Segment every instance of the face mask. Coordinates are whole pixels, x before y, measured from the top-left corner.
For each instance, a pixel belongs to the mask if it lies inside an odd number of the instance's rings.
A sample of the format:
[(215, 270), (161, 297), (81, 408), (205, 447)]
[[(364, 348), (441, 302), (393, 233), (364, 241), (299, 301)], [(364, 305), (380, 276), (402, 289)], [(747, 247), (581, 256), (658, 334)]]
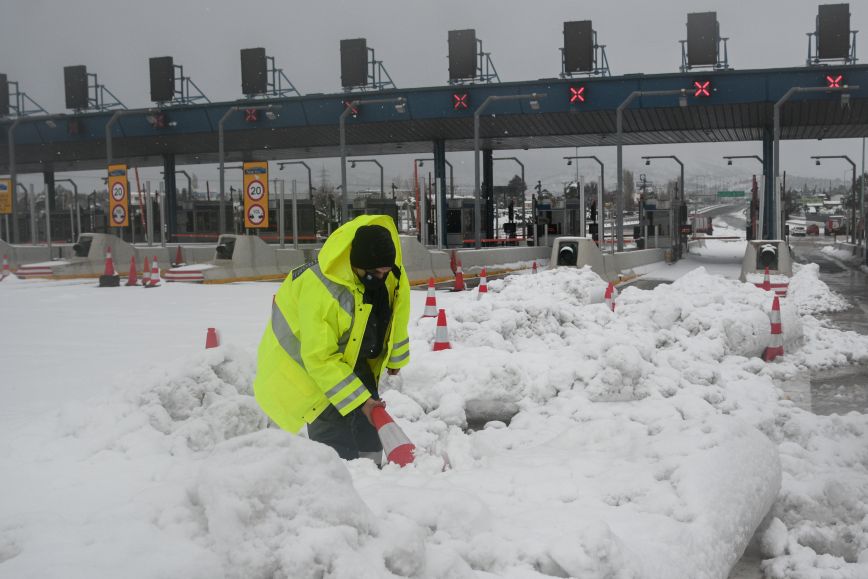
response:
[(380, 278), (376, 277), (376, 276), (366, 272), (360, 279), (367, 291), (368, 290), (376, 290), (380, 288), (384, 287), (387, 275)]

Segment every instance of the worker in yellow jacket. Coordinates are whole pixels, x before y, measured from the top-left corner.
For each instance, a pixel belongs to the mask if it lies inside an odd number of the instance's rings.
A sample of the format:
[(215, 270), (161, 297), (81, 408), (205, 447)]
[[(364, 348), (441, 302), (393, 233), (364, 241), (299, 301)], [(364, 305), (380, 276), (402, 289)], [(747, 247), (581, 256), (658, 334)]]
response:
[(271, 316), (258, 350), (258, 365), (254, 388), (256, 399), (267, 415), (283, 429), (296, 433), (307, 423), (309, 438), (330, 445), (344, 460), (366, 457), (380, 463), (382, 447), (370, 418), (371, 409), (385, 404), (379, 399), (378, 382), (384, 370), (393, 375), (409, 362), (409, 285), (402, 261), (399, 238), (392, 217), (381, 215), (363, 215), (338, 228), (325, 242), (316, 262), (294, 269), (283, 282), (274, 299)]

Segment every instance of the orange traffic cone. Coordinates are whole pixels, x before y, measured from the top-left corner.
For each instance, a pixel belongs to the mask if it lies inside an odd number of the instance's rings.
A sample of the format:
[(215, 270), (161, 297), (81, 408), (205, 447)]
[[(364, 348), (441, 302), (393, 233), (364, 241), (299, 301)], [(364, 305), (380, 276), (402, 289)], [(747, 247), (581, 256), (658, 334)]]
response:
[(532, 274), (536, 274), (538, 273), (538, 269), (537, 265), (536, 260), (534, 260), (532, 266)]
[(433, 346), (433, 351), (439, 351), (452, 348), (449, 342), (445, 311), (444, 309), (439, 309), (435, 334), (435, 340)]
[(604, 294), (606, 306), (612, 311), (616, 310), (615, 309), (615, 298), (617, 294), (612, 282), (609, 282)]
[(477, 296), (477, 300), (481, 299), (482, 295), (488, 292), (487, 286), (487, 282), (486, 267), (483, 267), (480, 275), (480, 279)]
[(8, 258), (7, 254), (3, 256), (2, 272), (0, 272), (0, 279), (2, 279), (12, 274), (9, 265)]
[(120, 277), (116, 272), (112, 258), (111, 247), (107, 247), (104, 268), (104, 273), (99, 278), (99, 287), (120, 287)]
[(769, 270), (767, 266), (765, 268), (764, 275), (764, 279), (763, 283), (761, 287), (764, 291), (771, 291), (771, 288)]
[(437, 317), (437, 313), (434, 281), (433, 277), (429, 279), (425, 307), (422, 318), (431, 317)]
[(216, 329), (212, 327), (207, 329), (205, 349), (215, 348), (219, 346), (219, 338)]
[(144, 259), (143, 271), (143, 275), (142, 286), (146, 288), (150, 286), (151, 273), (151, 269), (150, 262), (146, 255)]
[(782, 328), (779, 299), (776, 295), (773, 300), (772, 309), (770, 314), (771, 332), (771, 337), (770, 344), (765, 350), (763, 356), (764, 361), (768, 362), (773, 361), (776, 357), (784, 355)]
[(459, 259), (456, 266), (455, 283), (453, 288), (451, 291), (455, 292), (460, 291), (465, 291), (466, 287), (463, 276), (463, 272), (462, 265)]
[(174, 263), (173, 262), (171, 266), (176, 267), (184, 264), (182, 253), (182, 250), (180, 245), (178, 245), (177, 248)]
[(131, 258), (127, 282), (125, 286), (134, 286), (138, 284), (136, 266), (135, 258), (134, 254)]
[(155, 255), (151, 264), (151, 276), (149, 282), (149, 287), (157, 287), (160, 283), (160, 272), (158, 264), (158, 260)]
[(414, 462), (414, 454), (415, 446), (383, 407), (377, 406), (371, 412), (371, 417), (381, 442), (388, 461), (402, 467)]

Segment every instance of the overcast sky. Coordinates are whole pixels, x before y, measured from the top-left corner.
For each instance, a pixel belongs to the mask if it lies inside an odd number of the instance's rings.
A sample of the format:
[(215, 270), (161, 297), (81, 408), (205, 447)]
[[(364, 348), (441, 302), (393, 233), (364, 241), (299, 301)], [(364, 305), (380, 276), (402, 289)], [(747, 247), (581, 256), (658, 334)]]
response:
[[(440, 0), (436, 1), (388, 0), (298, 2), (289, 0), (258, 0), (251, 2), (172, 0), (3, 0), (0, 42), (0, 70), (49, 112), (64, 112), (63, 66), (83, 64), (129, 108), (149, 106), (148, 58), (170, 55), (213, 102), (241, 98), (239, 49), (263, 46), (302, 94), (340, 91), (339, 40), (364, 36), (399, 88), (444, 85), (448, 76), (447, 31), (474, 27), (504, 82), (556, 77), (560, 71), (563, 21), (590, 19), (606, 51), (612, 74), (677, 72), (681, 62), (679, 39), (685, 39), (687, 13), (717, 11), (721, 35), (728, 38), (729, 65), (738, 69), (804, 66), (807, 53), (807, 32), (813, 31), (819, 2), (804, 0), (758, 0), (754, 2), (665, 0), (608, 0), (599, 2), (554, 0)], [(659, 162), (647, 168), (639, 160), (640, 155), (676, 154), (685, 162), (688, 185), (724, 167), (721, 155), (761, 154), (760, 142), (625, 148), (625, 165), (656, 179), (675, 179), (678, 165)], [(807, 157), (819, 154), (847, 154), (861, 166), (862, 140), (828, 140), (781, 144), (781, 168), (795, 175), (849, 179), (849, 164), (830, 161), (816, 168)], [(510, 151), (526, 163), (528, 184), (540, 179), (550, 188), (558, 189), (576, 173), (560, 158), (574, 150)], [(412, 175), (412, 156), (383, 157), (387, 181)], [(374, 164), (365, 164), (348, 172), (351, 189), (379, 184), (379, 174)], [(473, 185), (472, 152), (450, 155), (459, 185)], [(851, 29), (868, 31), (868, 3), (850, 1)], [(607, 164), (607, 183), (614, 185), (615, 148), (584, 148), (580, 154), (596, 154)], [(759, 163), (744, 161), (730, 168), (733, 179), (759, 171)], [(317, 172), (325, 165), (333, 182), (339, 180), (339, 163), (333, 159), (312, 162)], [(505, 183), (518, 167), (495, 165), (496, 184)], [(211, 167), (184, 167), (203, 179), (216, 180), (216, 170)], [(97, 185), (96, 173), (69, 174), (89, 188)], [(580, 177), (593, 179), (599, 169), (591, 165), (580, 168)], [(159, 179), (159, 170), (146, 169), (144, 178)], [(21, 181), (41, 181), (37, 176), (25, 175)], [(867, 46), (863, 31), (860, 45)]]

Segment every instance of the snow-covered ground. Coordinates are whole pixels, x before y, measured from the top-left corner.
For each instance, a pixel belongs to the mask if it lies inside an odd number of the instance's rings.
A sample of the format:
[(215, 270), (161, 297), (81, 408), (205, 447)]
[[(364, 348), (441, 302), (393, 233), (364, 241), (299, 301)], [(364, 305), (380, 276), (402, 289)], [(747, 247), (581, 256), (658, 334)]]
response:
[[(814, 317), (824, 310), (846, 307), (819, 279), (816, 265), (798, 269), (782, 308), (787, 348), (786, 357), (769, 365), (759, 358), (769, 337), (770, 294), (699, 267), (649, 292), (629, 287), (618, 296), (615, 313), (599, 303), (606, 284), (588, 269), (545, 270), (490, 282), (490, 294), (437, 292), (438, 306), (447, 309), (451, 350), (431, 352), (435, 321), (421, 318), (425, 292), (412, 292), (411, 365), (382, 385), (389, 409), (419, 449), (415, 466), (378, 470), (369, 460), (343, 462), (328, 448), (269, 427), (251, 395), (255, 353), (277, 285), (252, 283), (221, 286), (168, 285), (157, 289), (98, 288), (92, 283), (5, 280), (0, 286), (0, 578), (205, 577), (442, 577), (725, 578), (758, 527), (768, 577), (868, 578), (868, 418), (863, 414), (819, 417), (799, 409), (773, 384), (776, 379), (822, 367), (868, 362), (868, 337), (832, 329)], [(204, 352), (206, 327), (218, 327), (223, 346)]]

